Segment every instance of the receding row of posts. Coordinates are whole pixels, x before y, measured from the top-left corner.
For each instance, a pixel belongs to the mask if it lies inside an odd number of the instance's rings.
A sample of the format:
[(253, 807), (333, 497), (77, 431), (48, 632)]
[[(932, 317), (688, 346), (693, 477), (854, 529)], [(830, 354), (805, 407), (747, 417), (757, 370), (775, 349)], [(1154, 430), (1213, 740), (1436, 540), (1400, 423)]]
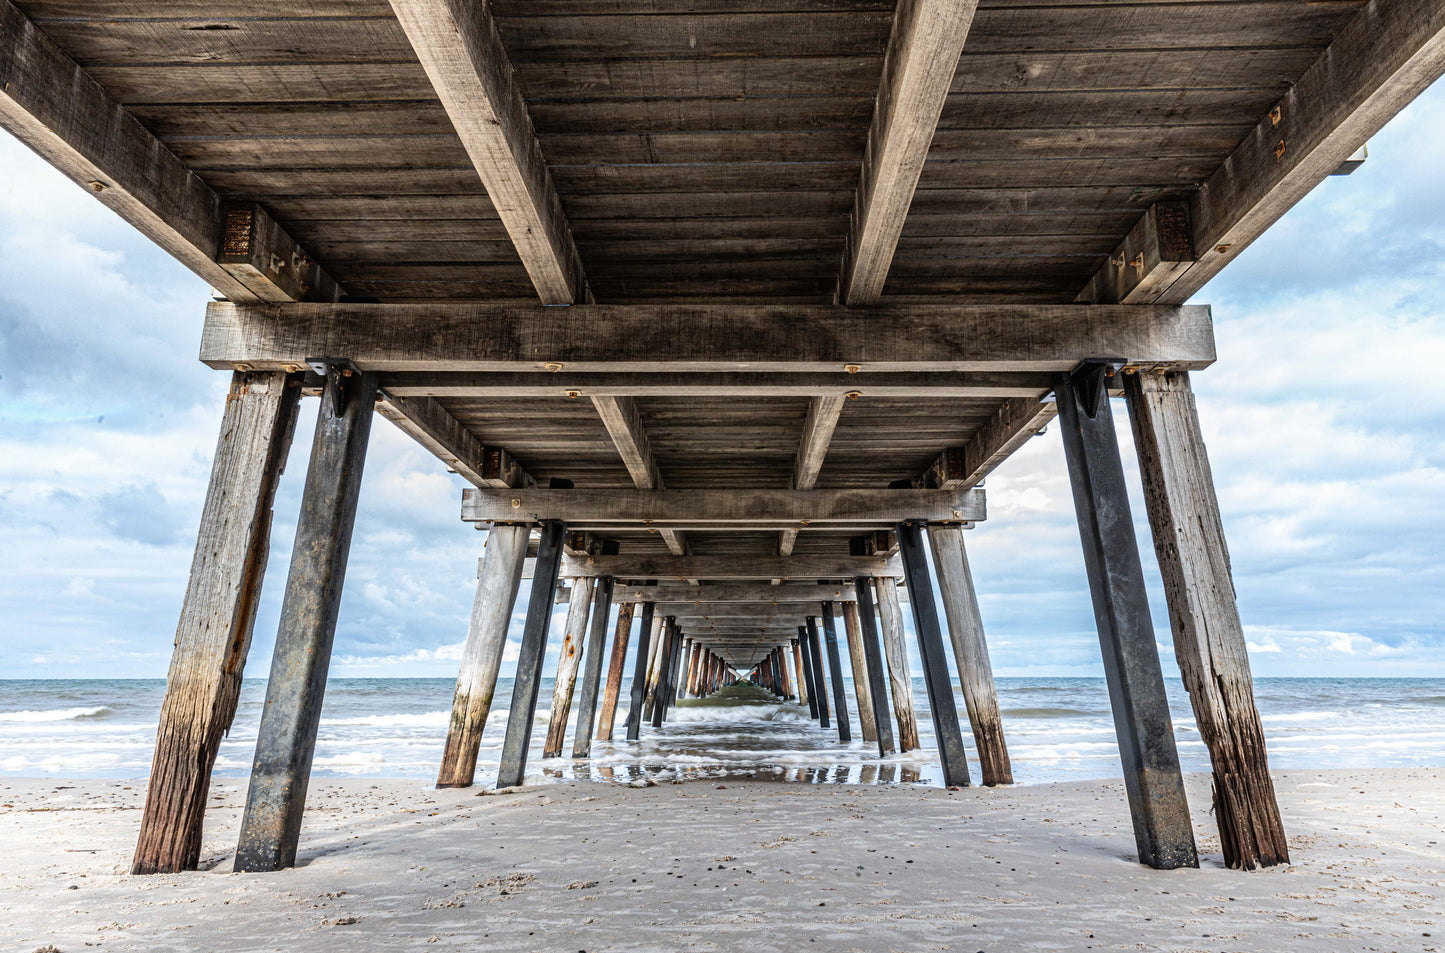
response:
[[(1141, 863), (1160, 868), (1198, 864), (1108, 396), (1119, 388), (1127, 395), (1181, 671), (1215, 769), (1215, 804), (1227, 863), (1244, 867), (1285, 862), (1288, 857), (1268, 769), (1212, 486), (1185, 371), (1120, 376), (1105, 362), (1090, 362), (1054, 381), (1079, 526)], [(233, 381), (170, 672), (134, 869), (138, 873), (195, 868), (215, 747), (232, 720), (268, 547), (271, 507), (296, 415), (300, 374), (237, 374)], [(272, 870), (294, 864), (377, 386), (376, 376), (335, 363), (325, 365), (324, 385), (236, 858), (237, 870)], [(532, 530), (541, 530), (497, 779), (500, 787), (523, 783), (567, 528), (559, 519), (490, 527), (437, 785), (471, 785)], [(791, 639), (775, 638), (756, 671), (780, 698), (797, 698), (824, 729), (834, 722), (844, 742), (851, 730), (834, 612), (842, 614), (863, 737), (884, 755), (920, 746), (896, 578), (859, 576), (852, 582), (856, 601), (819, 605)], [(948, 784), (968, 784), (969, 771), (923, 539), (927, 535), (984, 784), (1009, 783), (1012, 775), (973, 585), (958, 526), (904, 521), (895, 528), (944, 778)], [(632, 605), (620, 606), (610, 657), (604, 650), (615, 580), (574, 578), (543, 756), (560, 757), (575, 693), (579, 695), (572, 756), (589, 757), (594, 737), (611, 741), (634, 618)], [(649, 601), (639, 615), (625, 738), (638, 740), (643, 719), (659, 728), (680, 698), (714, 692), (736, 678), (715, 652)]]

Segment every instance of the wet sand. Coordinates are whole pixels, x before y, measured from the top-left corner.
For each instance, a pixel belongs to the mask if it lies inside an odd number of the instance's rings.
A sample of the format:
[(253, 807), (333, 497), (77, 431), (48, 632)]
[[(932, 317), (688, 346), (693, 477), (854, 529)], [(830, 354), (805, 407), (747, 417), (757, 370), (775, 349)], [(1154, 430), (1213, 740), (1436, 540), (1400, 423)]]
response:
[(1208, 777), (1188, 779), (1204, 869), (1158, 872), (1137, 866), (1121, 782), (1093, 781), (997, 790), (700, 781), (643, 788), (581, 783), (543, 785), (508, 794), (430, 790), (413, 781), (320, 780), (312, 788), (297, 869), (271, 874), (234, 874), (229, 870), (245, 788), (229, 778), (214, 785), (201, 872), (140, 878), (126, 875), (144, 791), (142, 781), (0, 781), (0, 946), (7, 950), (284, 951), (456, 950), (894, 950), (1445, 951), (1445, 768), (1277, 773), (1294, 865), (1250, 874), (1223, 869), (1208, 807)]

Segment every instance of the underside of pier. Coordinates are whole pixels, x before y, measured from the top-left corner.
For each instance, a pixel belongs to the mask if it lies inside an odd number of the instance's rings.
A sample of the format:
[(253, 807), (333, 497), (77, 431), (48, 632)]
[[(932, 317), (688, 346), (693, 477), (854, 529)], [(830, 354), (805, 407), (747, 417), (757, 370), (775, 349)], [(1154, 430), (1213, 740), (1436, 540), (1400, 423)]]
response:
[(215, 749), (233, 716), (269, 547), (270, 512), (302, 396), (322, 400), (236, 865), (269, 870), (293, 864), (373, 410), (397, 425), (468, 482), (461, 517), (489, 531), (438, 784), (471, 785), (515, 602), (531, 580), (498, 785), (523, 783), (554, 603), (569, 606), (543, 756), (585, 757), (625, 708), (629, 742), (664, 724), (677, 699), (749, 684), (807, 705), (822, 729), (850, 732), (843, 657), (864, 739), (884, 754), (919, 746), (904, 632), (915, 637), (945, 782), (970, 783), (962, 731), (971, 729), (985, 785), (1012, 779), (963, 532), (987, 517), (983, 479), (1059, 416), (1141, 863), (1168, 868), (1197, 863), (1109, 400), (1127, 400), (1182, 675), (1213, 764), (1216, 814), (1228, 863), (1245, 868), (1287, 861), (1214, 492), (1188, 379), (1215, 361), (1210, 309), (1186, 301), (1445, 69), (1445, 8), (1435, 0), (304, 0), (283, 6), (256, 0), (0, 0), (0, 123), (214, 286), (199, 357), (233, 376), (174, 655), (134, 869), (139, 873), (194, 868)]

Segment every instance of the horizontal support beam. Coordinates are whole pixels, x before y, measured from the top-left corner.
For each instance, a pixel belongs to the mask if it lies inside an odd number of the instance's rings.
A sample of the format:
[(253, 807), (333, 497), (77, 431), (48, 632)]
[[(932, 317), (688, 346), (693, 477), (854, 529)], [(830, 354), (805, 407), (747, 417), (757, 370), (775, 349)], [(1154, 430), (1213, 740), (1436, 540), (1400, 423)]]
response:
[[(821, 614), (821, 601), (835, 601), (831, 595), (821, 595), (814, 601), (776, 604), (759, 602), (733, 603), (685, 602), (656, 602), (656, 613), (678, 617), (722, 619), (741, 618), (750, 619), (817, 616)], [(835, 587), (817, 587), (830, 594)]]
[[(788, 557), (633, 555), (583, 557), (563, 556), (559, 577), (597, 577), (608, 575), (620, 580), (656, 579), (691, 580), (851, 580), (859, 576), (903, 577), (902, 563), (897, 557), (796, 555)], [(524, 578), (529, 578), (535, 561), (529, 559), (524, 567)], [(619, 590), (631, 591), (631, 587), (619, 586)]]
[(722, 489), (656, 490), (604, 489), (552, 489), (494, 490), (477, 488), (463, 491), (462, 520), (476, 522), (511, 522), (563, 520), (576, 530), (606, 527), (699, 528), (858, 527), (888, 527), (909, 518), (939, 522), (977, 522), (987, 518), (984, 491), (846, 489), (842, 490)]
[(516, 371), (394, 373), (382, 376), (382, 388), (397, 396), (429, 396), (445, 398), (510, 399), (633, 397), (753, 397), (810, 398), (816, 397), (873, 398), (1040, 398), (1052, 389), (1051, 375), (1043, 372), (858, 372), (837, 371), (771, 372), (581, 372), (564, 370), (553, 373)]
[(614, 602), (700, 603), (714, 605), (729, 603), (749, 603), (761, 605), (782, 605), (792, 603), (814, 603), (822, 600), (843, 601), (855, 601), (854, 587), (851, 582), (845, 585), (774, 585), (748, 583), (693, 586), (665, 585), (643, 586), (618, 586), (614, 591)]
[(965, 489), (976, 486), (997, 466), (1024, 443), (1041, 432), (1057, 414), (1057, 404), (1030, 399), (1008, 399), (966, 446), (945, 449), (918, 481), (924, 487), (943, 489)]
[(239, 304), (218, 301), (208, 308), (199, 358), (213, 368), (287, 369), (318, 357), (346, 358), (363, 371), (402, 372), (533, 369), (587, 371), (861, 371), (1008, 371), (1071, 371), (1082, 359), (1106, 357), (1137, 365), (1200, 369), (1216, 360), (1209, 307), (1174, 305), (922, 305), (848, 309), (828, 306), (718, 305), (585, 305), (563, 308), (459, 302), (401, 304)]
[(0, 0), (0, 125), (226, 297), (236, 301), (336, 300), (337, 284), (257, 205), (223, 207), (221, 198), (123, 106), (8, 0)]

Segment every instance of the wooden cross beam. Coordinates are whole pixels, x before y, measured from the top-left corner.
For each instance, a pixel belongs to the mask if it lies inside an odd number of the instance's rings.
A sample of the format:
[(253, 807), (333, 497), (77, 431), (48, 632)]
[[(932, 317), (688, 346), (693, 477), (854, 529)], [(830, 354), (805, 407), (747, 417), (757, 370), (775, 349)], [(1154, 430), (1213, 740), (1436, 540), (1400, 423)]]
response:
[[(810, 490), (815, 485), (826, 455), (829, 444), (846, 400), (843, 396), (813, 397), (809, 405), (795, 460), (793, 486), (797, 490)], [(781, 531), (779, 539), (779, 556), (791, 555), (799, 530), (791, 527)]]
[[(902, 577), (902, 565), (897, 556), (835, 556), (795, 555), (788, 557), (639, 555), (589, 556), (563, 556), (559, 577), (593, 577), (609, 575), (621, 581), (642, 579), (705, 580), (851, 580), (859, 576)], [(523, 578), (531, 578), (534, 560), (527, 560)], [(618, 591), (633, 589), (620, 582)]]
[(968, 489), (976, 486), (999, 464), (1030, 438), (1040, 433), (1057, 414), (1055, 402), (1018, 398), (1007, 400), (966, 446), (946, 449), (919, 478), (919, 485), (929, 488), (946, 489)]
[(604, 398), (669, 397), (725, 397), (846, 398), (1041, 398), (1053, 388), (1051, 374), (1036, 372), (888, 372), (852, 373), (841, 371), (792, 372), (785, 375), (767, 372), (634, 372), (520, 371), (395, 373), (383, 375), (381, 384), (388, 394), (401, 396), (484, 399), (591, 398), (595, 403)]
[[(1185, 221), (1178, 226), (1179, 210), (1159, 205), (1150, 210), (1080, 294), (1080, 300), (1107, 302), (1181, 302), (1188, 299), (1290, 208), (1341, 165), (1392, 117), (1445, 72), (1445, 7), (1434, 0), (1377, 0), (1364, 4), (1307, 71), (1258, 122), (1253, 130), (1191, 197)], [(1189, 248), (1172, 233), (1177, 226), (1188, 230)]]
[(1211, 317), (1208, 307), (1172, 305), (902, 305), (862, 309), (798, 305), (593, 305), (553, 308), (456, 301), (409, 304), (238, 304), (219, 301), (208, 306), (200, 357), (213, 368), (285, 370), (318, 355), (348, 358), (359, 370), (384, 372), (562, 370), (611, 373), (737, 371), (815, 372), (857, 369), (860, 386), (870, 372), (1070, 372), (1083, 360), (1104, 356), (1134, 365), (1200, 369), (1216, 360)]
[(881, 296), (895, 249), (974, 15), (977, 0), (899, 0), (868, 137), (836, 297), (839, 304), (874, 305)]
[[(344, 290), (311, 255), (255, 203), (226, 203), (132, 115), (7, 0), (0, 0), (0, 124), (67, 176), (92, 192), (96, 198), (232, 301), (245, 303), (337, 300)], [(420, 396), (406, 403), (382, 402), (380, 411), (472, 482), (477, 482), (474, 440), (435, 401)], [(305, 359), (272, 370), (302, 371)]]
[(251, 204), (224, 205), (222, 199), (8, 0), (0, 0), (0, 125), (229, 299), (239, 302), (335, 301), (340, 290), (336, 282), (258, 206)]
[(908, 518), (945, 522), (978, 522), (987, 517), (983, 490), (963, 491), (898, 489), (784, 490), (743, 488), (671, 490), (579, 489), (534, 489), (500, 490), (476, 488), (463, 491), (462, 520), (491, 523), (565, 521), (570, 529), (595, 530), (623, 527), (745, 529), (805, 525), (854, 528), (889, 527)]
[[(591, 399), (638, 490), (665, 490), (664, 482), (654, 457), (636, 402), (629, 397), (596, 396)], [(686, 539), (681, 530), (670, 528), (659, 528), (659, 532), (673, 555), (685, 555), (687, 551)]]
[(642, 586), (618, 586), (614, 592), (614, 602), (690, 603), (699, 599), (703, 604), (747, 603), (777, 605), (793, 603), (815, 603), (822, 600), (842, 602), (856, 599), (851, 581), (845, 585), (776, 585), (745, 583), (730, 583), (695, 586), (664, 585)]
[(582, 265), (550, 174), (487, 0), (391, 0), (391, 5), (466, 150), (543, 303), (557, 305), (591, 300)]

